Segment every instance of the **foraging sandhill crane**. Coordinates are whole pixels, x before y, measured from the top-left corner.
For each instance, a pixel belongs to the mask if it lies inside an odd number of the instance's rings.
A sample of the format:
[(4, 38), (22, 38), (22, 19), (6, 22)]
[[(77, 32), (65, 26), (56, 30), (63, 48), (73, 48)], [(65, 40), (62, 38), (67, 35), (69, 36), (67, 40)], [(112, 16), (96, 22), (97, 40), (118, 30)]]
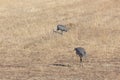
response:
[(77, 47), (73, 49), (77, 52), (76, 53), (80, 58), (80, 62), (82, 62), (82, 57), (86, 56), (86, 52), (84, 48), (80, 47)]
[(62, 34), (64, 33), (62, 32), (67, 32), (68, 30), (66, 26), (64, 25), (57, 25), (57, 31), (59, 31), (60, 29), (61, 33)]

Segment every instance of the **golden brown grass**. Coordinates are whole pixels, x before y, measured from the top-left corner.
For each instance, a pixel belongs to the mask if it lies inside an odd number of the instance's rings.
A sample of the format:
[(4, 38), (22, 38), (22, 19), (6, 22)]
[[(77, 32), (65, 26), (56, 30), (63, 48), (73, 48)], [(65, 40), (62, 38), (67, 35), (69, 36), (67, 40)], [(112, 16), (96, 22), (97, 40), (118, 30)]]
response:
[[(120, 78), (120, 58), (119, 60), (120, 54), (120, 36), (119, 38), (120, 30), (120, 7), (119, 5), (120, 1), (118, 0), (68, 0), (70, 1), (64, 0), (35, 0), (37, 1), (31, 0), (11, 0), (13, 1), (5, 0), (1, 0), (0, 3), (0, 71), (1, 69), (0, 76), (0, 80), (119, 80)], [(87, 59), (84, 60), (83, 64), (79, 64), (79, 57), (74, 54), (73, 48), (79, 46), (80, 46), (85, 48), (88, 54)], [(67, 25), (70, 29), (66, 34), (65, 32), (63, 36), (58, 33), (54, 33), (53, 30), (57, 24), (62, 24)], [(58, 66), (52, 65), (54, 64), (58, 64)]]

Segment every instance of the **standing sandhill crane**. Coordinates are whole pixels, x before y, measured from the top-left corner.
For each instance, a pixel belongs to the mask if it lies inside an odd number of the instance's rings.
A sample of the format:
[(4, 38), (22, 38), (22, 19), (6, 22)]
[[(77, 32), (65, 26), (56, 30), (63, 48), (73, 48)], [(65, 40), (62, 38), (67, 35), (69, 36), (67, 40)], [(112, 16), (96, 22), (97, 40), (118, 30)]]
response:
[(80, 47), (75, 48), (73, 49), (77, 52), (76, 53), (80, 58), (80, 62), (82, 62), (82, 57), (86, 56), (86, 52), (84, 48)]

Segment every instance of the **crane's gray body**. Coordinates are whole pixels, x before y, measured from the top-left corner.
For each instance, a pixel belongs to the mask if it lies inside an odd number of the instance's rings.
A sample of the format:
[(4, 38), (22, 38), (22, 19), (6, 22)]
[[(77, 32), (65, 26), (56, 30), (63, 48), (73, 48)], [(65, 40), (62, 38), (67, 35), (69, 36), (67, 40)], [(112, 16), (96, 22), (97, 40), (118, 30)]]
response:
[(67, 32), (69, 30), (65, 27), (67, 26), (61, 25), (57, 25), (57, 32), (59, 30), (63, 32), (63, 31)]
[(75, 50), (77, 55), (79, 55), (80, 59), (80, 62), (82, 62), (82, 57), (86, 56), (86, 52), (84, 48), (80, 47), (75, 48), (73, 49)]

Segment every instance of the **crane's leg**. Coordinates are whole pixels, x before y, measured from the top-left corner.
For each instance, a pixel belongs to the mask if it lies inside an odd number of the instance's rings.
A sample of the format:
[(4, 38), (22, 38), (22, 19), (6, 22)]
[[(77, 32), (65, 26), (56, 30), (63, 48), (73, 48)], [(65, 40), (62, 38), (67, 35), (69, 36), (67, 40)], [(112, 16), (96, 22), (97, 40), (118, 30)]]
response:
[(82, 62), (82, 57), (80, 57), (80, 62)]

